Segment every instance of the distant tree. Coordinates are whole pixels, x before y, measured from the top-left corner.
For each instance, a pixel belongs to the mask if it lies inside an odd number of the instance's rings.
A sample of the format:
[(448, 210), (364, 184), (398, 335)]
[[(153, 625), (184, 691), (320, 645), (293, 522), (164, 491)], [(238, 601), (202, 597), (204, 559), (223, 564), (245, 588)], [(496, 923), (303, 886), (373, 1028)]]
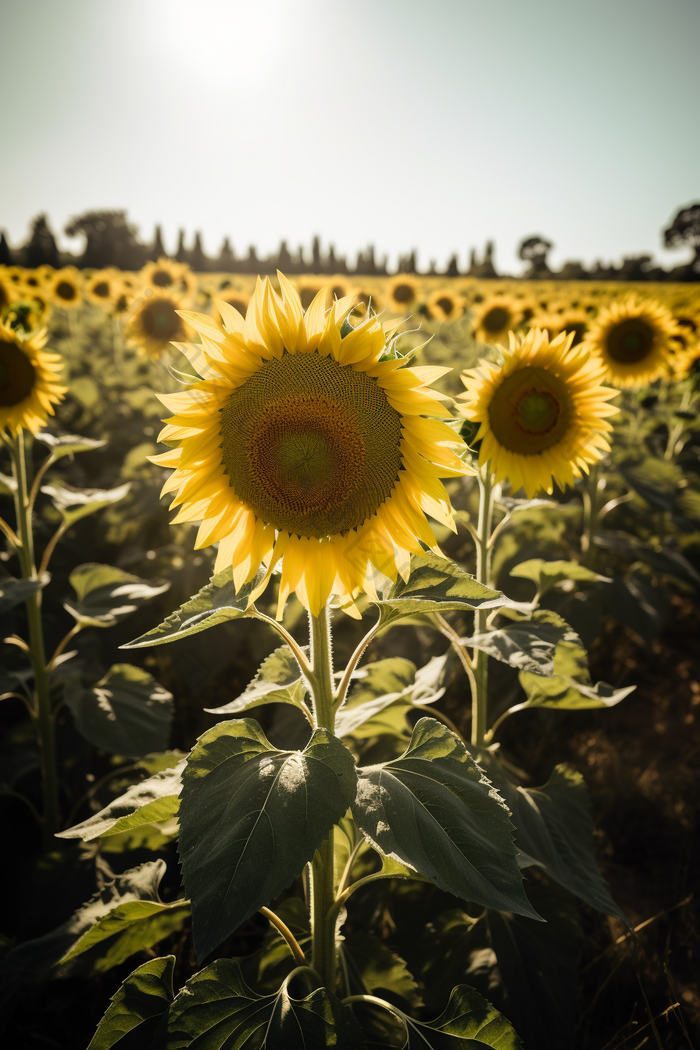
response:
[(540, 235), (534, 235), (522, 240), (517, 253), (519, 258), (530, 263), (530, 267), (527, 276), (533, 278), (551, 274), (547, 261), (547, 255), (553, 249), (553, 244)]
[(228, 273), (235, 272), (236, 268), (236, 257), (228, 237), (224, 237), (217, 264), (217, 267), (220, 272)]
[(417, 254), (416, 250), (412, 250), (409, 254), (400, 256), (398, 262), (398, 273), (413, 274), (417, 273)]
[(335, 248), (332, 243), (329, 248), (326, 265), (326, 272), (331, 275), (335, 274), (346, 273), (347, 271), (347, 264), (344, 257), (336, 257)]
[(670, 226), (663, 232), (663, 244), (667, 248), (691, 247), (694, 251), (694, 257), (689, 268), (694, 274), (700, 276), (700, 201), (679, 210)]
[(147, 252), (137, 239), (137, 229), (127, 222), (125, 211), (111, 211), (106, 210), (89, 212), (75, 218), (65, 227), (66, 234), (71, 237), (82, 235), (86, 238), (85, 248), (78, 262), (81, 267), (99, 269), (109, 266), (115, 266), (125, 270), (139, 269), (143, 265)]
[(57, 268), (59, 264), (59, 255), (55, 238), (48, 225), (46, 216), (42, 213), (33, 222), (30, 237), (23, 251), (24, 264), (32, 269), (46, 264)]
[(160, 225), (156, 225), (154, 233), (154, 238), (153, 243), (148, 252), (148, 258), (152, 261), (157, 261), (161, 258), (167, 257), (162, 238), (162, 230)]
[(263, 265), (257, 256), (256, 247), (252, 244), (248, 250), (248, 255), (243, 264), (243, 272), (253, 274), (257, 274), (263, 272)]
[(445, 274), (448, 277), (458, 277), (460, 273), (458, 263), (458, 258), (456, 253), (450, 258)]
[(187, 262), (189, 258), (189, 254), (185, 246), (185, 231), (181, 228), (178, 233), (178, 244), (175, 256), (176, 261), (181, 262)]
[(652, 256), (648, 254), (637, 255), (639, 256), (624, 257), (620, 268), (617, 275), (619, 280), (626, 281), (643, 281), (651, 279), (650, 275), (653, 269)]
[(483, 262), (475, 264), (476, 260), (475, 254), (470, 266), (470, 275), (485, 279), (494, 278), (498, 276), (493, 260), (494, 246), (494, 242), (489, 240), (486, 244)]
[(195, 241), (192, 249), (189, 254), (189, 264), (192, 270), (196, 272), (206, 272), (209, 268), (209, 260), (204, 252), (200, 232), (196, 230), (195, 237)]
[(471, 248), (470, 251), (469, 266), (467, 271), (468, 275), (475, 275), (477, 268), (476, 248)]
[(561, 270), (554, 276), (561, 280), (587, 280), (590, 275), (582, 263), (577, 260), (565, 262)]
[(9, 266), (12, 260), (10, 248), (4, 231), (0, 235), (0, 265)]
[(312, 259), (311, 272), (315, 273), (319, 273), (323, 272), (323, 268), (320, 245), (320, 239), (318, 236), (314, 236), (312, 243)]
[(282, 240), (280, 246), (275, 263), (277, 268), (286, 274), (297, 270), (291, 254), (289, 251), (286, 240)]

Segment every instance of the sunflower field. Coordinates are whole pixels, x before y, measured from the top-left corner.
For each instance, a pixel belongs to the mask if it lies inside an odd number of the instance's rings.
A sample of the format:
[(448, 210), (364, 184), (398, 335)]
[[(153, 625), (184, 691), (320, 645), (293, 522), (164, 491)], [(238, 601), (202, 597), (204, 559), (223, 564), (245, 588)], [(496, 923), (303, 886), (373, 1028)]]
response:
[(162, 258), (139, 271), (0, 267), (0, 613), (2, 617), (0, 792), (5, 849), (0, 937), (0, 1030), (10, 1047), (102, 1050), (359, 1048), (582, 1050), (689, 1047), (700, 1030), (697, 813), (700, 742), (700, 285), (416, 276), (194, 274), (185, 264)]

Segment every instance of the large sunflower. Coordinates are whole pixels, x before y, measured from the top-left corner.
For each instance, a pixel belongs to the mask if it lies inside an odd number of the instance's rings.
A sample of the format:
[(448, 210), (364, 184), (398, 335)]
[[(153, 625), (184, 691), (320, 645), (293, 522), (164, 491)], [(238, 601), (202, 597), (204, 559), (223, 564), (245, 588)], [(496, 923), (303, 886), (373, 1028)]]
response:
[(57, 381), (63, 367), (59, 355), (43, 352), (47, 337), (45, 330), (24, 339), (19, 331), (0, 323), (0, 431), (6, 427), (15, 435), (23, 427), (36, 434), (45, 424), (48, 415), (54, 413), (53, 406), (61, 400), (68, 389)]
[(542, 489), (552, 493), (554, 480), (562, 487), (571, 484), (610, 448), (604, 434), (612, 429), (606, 418), (619, 410), (607, 403), (618, 391), (601, 385), (604, 369), (599, 360), (585, 350), (571, 350), (573, 335), (560, 335), (550, 342), (546, 332), (532, 330), (519, 341), (511, 334), (509, 351), (503, 351), (503, 361), (500, 366), (481, 360), (479, 366), (462, 374), (465, 390), (461, 412), (470, 419), (481, 424), (475, 439), (481, 439), (480, 463), (491, 461), (491, 468), (498, 481), (509, 479), (514, 490), (523, 487), (529, 499)]
[(259, 280), (245, 318), (219, 301), (223, 325), (202, 314), (184, 314), (202, 339), (201, 345), (180, 346), (203, 379), (183, 393), (160, 397), (174, 413), (159, 438), (179, 446), (153, 458), (156, 463), (175, 469), (162, 491), (175, 493), (173, 505), (181, 508), (174, 522), (201, 522), (195, 547), (219, 543), (215, 571), (231, 565), (236, 589), (253, 578), (263, 562), (269, 574), (283, 556), (279, 598), (279, 616), (291, 592), (316, 616), (332, 593), (353, 614), (353, 599), (363, 590), (373, 594), (372, 567), (394, 580), (398, 572), (407, 579), (411, 557), (437, 545), (424, 513), (453, 528), (452, 508), (441, 479), (470, 472), (453, 451), (464, 446), (452, 428), (434, 416), (450, 417), (440, 395), (427, 386), (450, 369), (401, 367), (407, 359), (387, 354), (384, 328), (372, 314), (354, 328), (346, 321), (354, 299), (348, 296), (327, 310), (323, 288), (305, 314), (297, 293), (284, 275), (279, 275), (281, 294), (275, 293), (268, 279)]
[(147, 263), (140, 272), (139, 277), (143, 287), (152, 289), (154, 293), (165, 293), (170, 295), (192, 297), (197, 290), (197, 280), (188, 265), (164, 258), (160, 258), (157, 262)]
[(605, 379), (619, 387), (638, 387), (650, 382), (669, 371), (673, 347), (672, 340), (677, 331), (673, 315), (659, 303), (648, 299), (643, 300), (633, 294), (623, 300), (613, 301), (607, 308), (603, 308), (592, 325), (583, 345), (597, 355), (606, 367)]
[(133, 305), (126, 329), (128, 341), (136, 346), (141, 352), (156, 360), (168, 348), (171, 342), (191, 338), (191, 333), (179, 312), (183, 302), (175, 296), (159, 293), (136, 300)]
[(80, 305), (82, 298), (82, 278), (79, 271), (74, 267), (65, 267), (54, 273), (50, 286), (52, 298), (55, 305), (68, 309), (74, 309)]
[(481, 342), (489, 344), (505, 339), (510, 331), (516, 328), (522, 319), (522, 304), (516, 299), (511, 296), (503, 295), (498, 295), (487, 298), (474, 313), (473, 322), (475, 338)]

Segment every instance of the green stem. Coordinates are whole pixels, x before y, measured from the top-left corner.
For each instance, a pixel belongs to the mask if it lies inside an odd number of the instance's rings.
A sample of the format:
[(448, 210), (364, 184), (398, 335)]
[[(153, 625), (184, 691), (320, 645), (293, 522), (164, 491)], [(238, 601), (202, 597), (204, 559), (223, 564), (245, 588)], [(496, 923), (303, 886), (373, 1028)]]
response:
[[(483, 584), (489, 587), (492, 549), (491, 539), (494, 505), (493, 479), (489, 462), (481, 468), (478, 477), (480, 498), (476, 545), (476, 579)], [(474, 679), (474, 686), (472, 692), (472, 715), (471, 744), (483, 748), (487, 729), (488, 707), (488, 655), (480, 650), (474, 650), (472, 659)], [(478, 608), (475, 614), (475, 634), (482, 634), (487, 628), (488, 610)]]
[[(40, 590), (26, 599), (30, 655), (34, 677), (34, 686), (42, 769), (43, 819), (44, 848), (49, 849), (60, 824), (54, 733), (50, 699), (50, 686), (45, 654), (43, 630), (40, 608)], [(20, 430), (13, 447), (13, 467), (17, 484), (15, 500), (21, 547), (19, 552), (23, 578), (36, 578), (31, 509), (29, 498), (27, 467), (24, 439), (24, 432)]]
[[(334, 915), (330, 914), (334, 901), (334, 833), (332, 829), (318, 851), (311, 865), (311, 906), (312, 966), (320, 976), (324, 986), (333, 992), (336, 985), (337, 965), (336, 920)], [(316, 726), (333, 732), (335, 727), (332, 649), (329, 609), (326, 605), (317, 617), (310, 614), (310, 640), (311, 672), (308, 678), (312, 694)]]
[(583, 556), (583, 564), (592, 569), (596, 552), (595, 539), (599, 517), (599, 464), (597, 462), (591, 465), (585, 482), (582, 496), (583, 502), (583, 527), (581, 544)]

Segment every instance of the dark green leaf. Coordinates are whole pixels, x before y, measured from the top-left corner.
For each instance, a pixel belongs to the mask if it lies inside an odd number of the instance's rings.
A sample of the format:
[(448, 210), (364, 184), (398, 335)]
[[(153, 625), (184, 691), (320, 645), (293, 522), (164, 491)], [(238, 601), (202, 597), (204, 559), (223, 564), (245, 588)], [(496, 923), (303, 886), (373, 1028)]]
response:
[(341, 818), (356, 795), (356, 774), (353, 756), (337, 738), (321, 728), (315, 732), (303, 752), (274, 750), (257, 723), (247, 718), (218, 724), (198, 739), (183, 773), (180, 848), (185, 887), (193, 906), (194, 936), (199, 958), (205, 957), (254, 912), (277, 896), (301, 871), (311, 859), (334, 824)]
[(156, 1032), (174, 997), (173, 980), (175, 955), (150, 960), (140, 966), (129, 975), (112, 998), (111, 1003), (99, 1024), (87, 1050), (156, 1050), (160, 1041), (156, 1039)]
[(683, 478), (680, 469), (671, 462), (653, 457), (649, 457), (639, 463), (623, 465), (619, 469), (620, 474), (631, 488), (648, 503), (663, 510), (672, 511), (677, 484)]
[(536, 611), (530, 621), (519, 621), (514, 624), (465, 639), (460, 639), (463, 645), (481, 650), (496, 659), (520, 670), (526, 670), (541, 676), (551, 676), (554, 672), (554, 657), (557, 645), (571, 631), (564, 622), (553, 622), (552, 614), (545, 611)]
[(350, 1009), (324, 988), (319, 988), (303, 1000), (291, 999), (285, 983), (275, 995), (259, 996), (244, 983), (238, 964), (230, 959), (219, 959), (189, 980), (171, 1006), (168, 1027), (167, 1050), (185, 1050), (196, 1045), (210, 1050), (315, 1050), (330, 1046), (342, 1050), (359, 1050), (362, 1046), (362, 1033)]
[(179, 807), (179, 796), (182, 784), (181, 778), (185, 763), (184, 758), (174, 767), (163, 771), (133, 786), (98, 813), (79, 824), (58, 834), (58, 838), (79, 838), (85, 841), (117, 835), (150, 824), (169, 820), (177, 814)]
[(626, 534), (607, 533), (595, 537), (595, 544), (621, 556), (642, 561), (659, 574), (674, 578), (695, 588), (700, 586), (700, 576), (693, 566), (684, 555), (668, 547), (655, 547), (641, 542)]
[(374, 934), (358, 932), (346, 937), (341, 943), (341, 951), (351, 979), (351, 994), (372, 994), (385, 998), (388, 993), (406, 1001), (415, 1010), (422, 1005), (416, 982), (408, 970), (405, 961)]
[(39, 432), (35, 437), (50, 448), (52, 457), (54, 461), (64, 456), (83, 451), (92, 451), (103, 447), (107, 444), (107, 440), (100, 440), (79, 436), (66, 434), (54, 435), (48, 432)]
[(360, 740), (383, 734), (406, 736), (408, 729), (406, 715), (413, 704), (426, 704), (434, 702), (444, 694), (444, 689), (441, 685), (446, 660), (446, 656), (434, 658), (424, 667), (417, 671), (413, 662), (398, 657), (385, 659), (365, 666), (358, 674), (357, 682), (347, 701), (338, 714), (336, 725), (337, 736), (353, 735)]
[(37, 592), (48, 584), (51, 578), (49, 573), (43, 573), (41, 577), (22, 578), (18, 579), (8, 575), (0, 575), (0, 616), (14, 607), (22, 603), (33, 594)]
[(429, 1023), (420, 1022), (405, 1016), (408, 1034), (405, 1050), (479, 1050), (483, 1047), (490, 1047), (499, 1050), (518, 1050), (523, 1045), (511, 1023), (474, 989), (466, 985), (460, 985), (452, 990), (446, 1009), (438, 1018)]
[(602, 597), (609, 612), (621, 623), (633, 630), (649, 645), (661, 632), (671, 610), (670, 596), (666, 588), (655, 586), (646, 574), (633, 571), (625, 576), (615, 578), (601, 588)]
[(421, 718), (415, 726), (409, 746), (402, 756), (385, 764), (360, 769), (356, 801), (352, 807), (356, 823), (379, 852), (415, 870), (447, 892), (482, 905), (537, 917), (524, 894), (507, 808), (459, 739), (442, 724), (432, 718)]
[(236, 593), (230, 567), (214, 575), (207, 585), (155, 629), (121, 647), (128, 649), (163, 644), (193, 635), (224, 622), (256, 614), (250, 602), (250, 598), (262, 578), (260, 574)]
[(542, 559), (530, 559), (512, 568), (510, 572), (510, 576), (532, 580), (536, 584), (538, 593), (542, 595), (558, 584), (568, 580), (594, 582), (601, 579), (598, 574), (574, 561), (546, 561)]
[(64, 603), (66, 609), (81, 625), (97, 627), (111, 627), (136, 610), (142, 604), (169, 589), (170, 581), (152, 581), (141, 579), (114, 566), (88, 563), (75, 568), (69, 578), (78, 598)]
[(98, 949), (92, 954), (95, 959), (94, 972), (105, 972), (124, 961), (135, 953), (154, 946), (173, 932), (179, 931), (190, 915), (189, 901), (176, 901), (167, 905), (160, 901), (140, 900), (118, 905), (89, 928), (64, 956), (60, 963), (67, 962), (90, 949)]
[(255, 677), (238, 698), (218, 708), (204, 708), (207, 712), (221, 715), (240, 714), (247, 710), (269, 703), (286, 703), (301, 709), (307, 693), (307, 687), (294, 654), (288, 646), (283, 645), (266, 658)]
[(136, 665), (118, 664), (112, 666), (103, 678), (92, 688), (83, 688), (78, 678), (70, 679), (64, 685), (64, 700), (72, 711), (78, 731), (95, 746), (110, 752), (131, 757), (139, 757), (167, 747), (172, 719), (172, 694), (159, 685), (149, 673)]
[(83, 518), (100, 510), (124, 498), (130, 490), (130, 483), (126, 483), (111, 490), (101, 490), (93, 489), (79, 490), (64, 484), (49, 484), (42, 486), (41, 491), (50, 497), (54, 505), (61, 515), (63, 525), (68, 528)]

